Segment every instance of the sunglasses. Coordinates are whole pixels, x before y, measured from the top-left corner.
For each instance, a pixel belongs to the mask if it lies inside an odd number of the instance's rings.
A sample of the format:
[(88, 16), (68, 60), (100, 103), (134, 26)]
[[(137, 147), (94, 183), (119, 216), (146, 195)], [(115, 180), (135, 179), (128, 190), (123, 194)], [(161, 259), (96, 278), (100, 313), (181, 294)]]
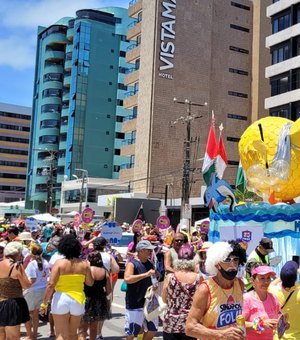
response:
[(239, 262), (239, 257), (228, 257), (222, 261), (221, 262), (225, 263), (229, 263), (233, 262), (235, 263)]
[(182, 243), (185, 241), (181, 239), (177, 239), (179, 240), (174, 240), (175, 242)]

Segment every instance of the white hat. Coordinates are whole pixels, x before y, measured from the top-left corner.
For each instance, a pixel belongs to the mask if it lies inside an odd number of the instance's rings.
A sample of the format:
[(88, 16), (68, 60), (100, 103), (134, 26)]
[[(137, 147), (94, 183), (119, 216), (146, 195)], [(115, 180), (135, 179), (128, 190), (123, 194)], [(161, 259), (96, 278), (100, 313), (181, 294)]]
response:
[(20, 242), (12, 241), (7, 244), (4, 249), (4, 256), (13, 256), (19, 254), (17, 253), (22, 253), (23, 247), (21, 243)]
[(31, 241), (33, 240), (30, 232), (25, 232), (27, 231), (23, 232), (19, 234), (19, 238), (21, 241), (25, 241), (27, 240)]

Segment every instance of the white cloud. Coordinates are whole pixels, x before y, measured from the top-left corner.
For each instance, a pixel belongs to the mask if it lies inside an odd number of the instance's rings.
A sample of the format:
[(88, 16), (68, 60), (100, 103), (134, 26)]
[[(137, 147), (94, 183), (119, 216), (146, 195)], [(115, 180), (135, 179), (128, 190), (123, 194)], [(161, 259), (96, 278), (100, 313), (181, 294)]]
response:
[(9, 66), (15, 69), (24, 69), (34, 67), (35, 62), (37, 26), (48, 26), (53, 24), (63, 17), (75, 17), (78, 9), (94, 9), (109, 6), (120, 6), (124, 7), (128, 5), (128, 0), (38, 0), (0, 0), (0, 44), (1, 48), (0, 59), (0, 66)]
[(0, 66), (9, 66), (15, 69), (20, 69), (18, 70), (34, 67), (35, 61), (35, 48), (36, 38), (33, 34), (33, 36), (24, 38), (25, 37), (21, 37), (13, 36), (5, 38), (0, 38), (0, 46), (5, 47), (1, 49), (0, 58)]
[(2, 25), (12, 28), (35, 28), (38, 26), (48, 26), (54, 23), (64, 16), (74, 17), (78, 9), (89, 8), (98, 8), (103, 6), (104, 2), (100, 0), (47, 0), (29, 1), (11, 0), (9, 1), (5, 1), (1, 5), (0, 11), (2, 19)]

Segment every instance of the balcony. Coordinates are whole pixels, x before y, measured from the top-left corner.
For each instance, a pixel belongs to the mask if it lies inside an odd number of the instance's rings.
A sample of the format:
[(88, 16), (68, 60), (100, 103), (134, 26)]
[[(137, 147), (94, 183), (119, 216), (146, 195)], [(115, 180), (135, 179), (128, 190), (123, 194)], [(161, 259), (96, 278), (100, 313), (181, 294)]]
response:
[(65, 74), (63, 83), (64, 87), (70, 88), (71, 76), (72, 75), (66, 75)]
[(136, 125), (137, 121), (136, 118), (136, 117), (129, 120), (123, 122), (122, 125), (122, 131), (123, 133), (127, 133), (133, 131), (137, 130), (136, 129)]
[(132, 62), (140, 57), (140, 45), (137, 46), (135, 42), (134, 44), (128, 46), (126, 53), (126, 62), (128, 63)]
[(129, 91), (125, 93), (125, 97), (126, 96), (123, 102), (123, 107), (126, 109), (133, 108), (131, 107), (137, 106), (138, 98), (138, 91)]
[(62, 51), (49, 50), (45, 52), (45, 60), (49, 60), (47, 61), (54, 60), (63, 60), (64, 58), (65, 53)]
[(134, 21), (128, 25), (127, 38), (127, 40), (133, 40), (137, 35), (141, 34), (141, 21)]
[(68, 28), (67, 33), (67, 37), (68, 41), (72, 42), (73, 41), (74, 33), (74, 27), (70, 28)]
[(128, 15), (129, 17), (133, 17), (137, 16), (137, 15), (142, 9), (142, 0), (132, 0), (129, 2)]
[(128, 86), (129, 85), (137, 82), (139, 78), (139, 70), (134, 68), (130, 68), (128, 71), (128, 73), (125, 77), (124, 81), (124, 85)]
[(70, 72), (72, 67), (72, 60), (66, 60), (65, 63), (64, 67), (65, 71)]

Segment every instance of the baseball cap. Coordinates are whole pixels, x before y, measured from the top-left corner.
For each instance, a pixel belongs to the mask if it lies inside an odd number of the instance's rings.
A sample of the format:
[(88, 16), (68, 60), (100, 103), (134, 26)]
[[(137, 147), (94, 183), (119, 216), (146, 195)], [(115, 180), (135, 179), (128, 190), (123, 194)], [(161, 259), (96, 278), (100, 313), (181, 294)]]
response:
[(271, 275), (276, 276), (276, 274), (272, 269), (270, 266), (262, 265), (263, 266), (259, 266), (252, 269), (251, 273), (252, 277), (254, 275), (262, 275), (273, 274)]
[(156, 247), (153, 245), (147, 240), (142, 240), (140, 241), (139, 241), (136, 247), (136, 250), (139, 251), (147, 249), (148, 250), (154, 250)]
[(295, 285), (295, 283), (297, 279), (298, 264), (294, 261), (287, 261), (280, 271), (280, 278), (282, 282), (283, 287), (289, 288)]
[(273, 243), (271, 239), (266, 237), (263, 237), (260, 242), (259, 244), (269, 253), (274, 252), (273, 245)]

